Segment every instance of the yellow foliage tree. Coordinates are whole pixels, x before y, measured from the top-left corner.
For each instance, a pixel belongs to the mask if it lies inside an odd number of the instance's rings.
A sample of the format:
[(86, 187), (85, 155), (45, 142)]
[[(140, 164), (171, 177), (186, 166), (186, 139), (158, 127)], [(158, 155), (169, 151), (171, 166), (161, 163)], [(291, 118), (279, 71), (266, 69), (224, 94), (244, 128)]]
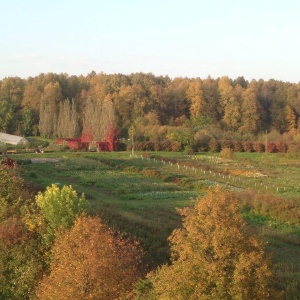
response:
[(273, 276), (268, 260), (265, 256), (263, 245), (254, 232), (247, 227), (238, 210), (238, 203), (230, 193), (218, 188), (210, 191), (204, 198), (199, 198), (193, 208), (186, 208), (180, 211), (184, 217), (182, 229), (175, 230), (170, 237), (172, 256), (172, 262), (170, 266), (165, 265), (154, 274), (150, 275), (157, 299), (176, 299), (180, 300), (193, 299), (276, 299), (275, 293), (270, 287)]
[(191, 116), (204, 115), (204, 111), (206, 107), (205, 98), (204, 100), (203, 91), (202, 82), (200, 79), (196, 79), (192, 81), (191, 80), (187, 93), (187, 97), (190, 102), (190, 112)]

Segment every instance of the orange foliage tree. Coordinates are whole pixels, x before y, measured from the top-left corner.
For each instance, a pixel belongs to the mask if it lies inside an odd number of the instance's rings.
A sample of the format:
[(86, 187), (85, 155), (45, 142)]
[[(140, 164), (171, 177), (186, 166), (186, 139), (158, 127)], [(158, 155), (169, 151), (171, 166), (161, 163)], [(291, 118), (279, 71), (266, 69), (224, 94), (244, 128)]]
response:
[(32, 232), (29, 231), (23, 220), (22, 214), (25, 208), (31, 200), (27, 200), (30, 196), (25, 189), (24, 182), (21, 177), (16, 166), (12, 160), (4, 159), (0, 164), (0, 299), (31, 299), (32, 294), (41, 273), (42, 265), (38, 241)]
[(16, 216), (11, 216), (0, 222), (0, 299), (31, 299), (32, 294), (41, 273), (42, 267), (38, 245), (32, 233), (28, 231), (20, 217)]
[(51, 271), (49, 276), (44, 277), (37, 290), (37, 295), (38, 299), (110, 299), (117, 299), (131, 290), (133, 285), (138, 278), (138, 266), (140, 262), (141, 253), (137, 244), (132, 243), (125, 239), (117, 239), (113, 234), (102, 222), (98, 217), (86, 217), (82, 216), (77, 219), (72, 229), (68, 231), (63, 231), (56, 239), (52, 249), (52, 260), (50, 266)]
[(150, 276), (153, 282), (154, 289), (157, 299), (254, 299), (276, 299), (276, 294), (270, 286), (273, 276), (268, 260), (265, 255), (262, 243), (241, 217), (238, 208), (238, 203), (230, 193), (218, 188), (210, 191), (203, 199), (199, 198), (194, 207), (181, 210), (181, 213), (184, 217), (182, 229), (178, 229), (173, 232), (170, 238), (172, 254), (172, 264), (163, 266), (156, 274)]

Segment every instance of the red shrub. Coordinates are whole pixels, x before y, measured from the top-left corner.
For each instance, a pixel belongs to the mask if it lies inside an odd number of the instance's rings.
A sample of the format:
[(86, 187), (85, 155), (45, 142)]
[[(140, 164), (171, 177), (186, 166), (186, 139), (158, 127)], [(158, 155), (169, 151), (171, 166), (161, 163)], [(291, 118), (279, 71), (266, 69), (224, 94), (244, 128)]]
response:
[(263, 143), (259, 142), (254, 142), (252, 143), (253, 149), (255, 152), (264, 152), (265, 150), (265, 145)]
[(244, 149), (243, 148), (242, 142), (240, 141), (233, 141), (232, 143), (233, 151), (236, 152), (243, 152)]
[(16, 167), (16, 163), (13, 159), (9, 158), (5, 158), (1, 160), (1, 165), (4, 165), (10, 168), (14, 168)]
[(275, 144), (275, 150), (276, 152), (285, 153), (287, 151), (287, 147), (288, 148), (286, 143), (282, 142), (277, 142), (273, 143)]
[(248, 141), (245, 141), (241, 144), (243, 144), (243, 148), (245, 152), (253, 152), (253, 149), (252, 142)]
[(271, 142), (267, 143), (267, 151), (268, 153), (272, 153), (276, 152), (276, 146), (274, 142)]

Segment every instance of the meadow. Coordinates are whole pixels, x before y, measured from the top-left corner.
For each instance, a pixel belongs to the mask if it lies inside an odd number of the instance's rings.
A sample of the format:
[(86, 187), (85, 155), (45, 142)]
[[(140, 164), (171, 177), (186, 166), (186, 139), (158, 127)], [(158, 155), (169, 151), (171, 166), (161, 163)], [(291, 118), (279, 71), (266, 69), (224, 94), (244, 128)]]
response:
[(20, 154), (11, 156), (20, 164), (24, 179), (38, 190), (43, 190), (51, 184), (70, 185), (79, 193), (84, 193), (90, 204), (90, 213), (99, 215), (115, 231), (139, 240), (146, 253), (145, 258), (146, 271), (167, 262), (169, 257), (168, 237), (173, 230), (182, 224), (176, 209), (192, 205), (196, 197), (204, 194), (208, 188), (218, 184), (234, 192), (241, 201), (241, 211), (250, 225), (255, 227), (267, 243), (267, 251), (272, 253), (278, 286), (287, 290), (286, 299), (297, 299), (300, 292), (300, 159), (277, 153), (236, 153), (233, 160), (220, 158), (217, 153), (198, 153), (194, 155), (185, 155), (181, 153), (159, 152), (137, 152), (133, 155), (128, 152), (95, 153), (73, 152), (58, 152), (39, 154)]

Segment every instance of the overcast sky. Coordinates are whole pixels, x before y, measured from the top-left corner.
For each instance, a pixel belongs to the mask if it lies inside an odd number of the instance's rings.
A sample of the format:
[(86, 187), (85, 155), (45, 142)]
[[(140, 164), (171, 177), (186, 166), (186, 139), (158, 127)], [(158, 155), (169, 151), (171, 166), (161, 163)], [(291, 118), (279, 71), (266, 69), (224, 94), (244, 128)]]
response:
[(23, 78), (49, 72), (60, 73), (65, 72), (71, 75), (86, 75), (93, 70), (97, 72), (128, 74), (138, 72), (174, 77), (198, 77), (205, 78), (209, 75), (214, 78), (226, 75), (232, 78), (243, 76), (248, 80), (255, 79), (273, 79), (298, 83), (300, 79), (300, 0), (50, 0), (0, 0), (0, 79), (10, 76), (19, 76)]

